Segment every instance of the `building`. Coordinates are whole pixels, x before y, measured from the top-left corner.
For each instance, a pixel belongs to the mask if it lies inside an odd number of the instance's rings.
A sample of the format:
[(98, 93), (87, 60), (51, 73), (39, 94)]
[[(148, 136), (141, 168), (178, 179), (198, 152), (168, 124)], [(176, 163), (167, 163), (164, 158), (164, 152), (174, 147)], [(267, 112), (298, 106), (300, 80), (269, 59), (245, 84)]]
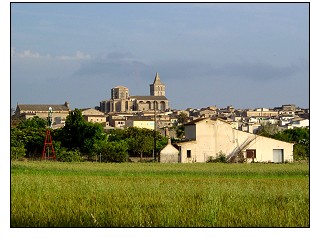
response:
[(299, 118), (301, 117), (296, 117), (292, 119), (289, 123), (284, 126), (288, 128), (286, 129), (301, 128), (309, 128), (309, 119)]
[(118, 86), (111, 89), (111, 99), (107, 100), (100, 101), (100, 111), (107, 113), (125, 112), (146, 111), (154, 111), (154, 108), (159, 111), (165, 111), (169, 109), (169, 102), (165, 95), (166, 95), (165, 89), (166, 91), (165, 85), (161, 81), (158, 73), (156, 73), (154, 81), (150, 86), (150, 96), (130, 96), (129, 89), (123, 86)]
[(83, 117), (87, 122), (91, 122), (105, 124), (106, 122), (106, 116), (100, 111), (95, 109), (90, 108), (86, 109), (81, 109)]
[(152, 130), (154, 130), (154, 119), (149, 117), (129, 117), (125, 122), (125, 127), (131, 127), (144, 128)]
[(279, 115), (278, 111), (274, 111), (267, 108), (258, 108), (254, 110), (246, 110), (243, 116), (246, 117), (275, 117)]
[(163, 163), (178, 163), (179, 161), (179, 153), (178, 149), (177, 149), (172, 145), (171, 144), (171, 140), (169, 137), (168, 142), (168, 143), (160, 152), (160, 162)]
[(15, 111), (15, 115), (17, 118), (24, 119), (28, 119), (36, 116), (43, 119), (47, 119), (49, 107), (51, 107), (53, 112), (52, 115), (52, 125), (63, 123), (68, 115), (70, 110), (68, 101), (63, 104), (17, 104), (16, 110)]
[(291, 162), (293, 161), (293, 144), (245, 132), (235, 129), (228, 123), (220, 119), (207, 119), (201, 118), (186, 124), (185, 125), (185, 135), (186, 141), (178, 143), (180, 154), (179, 161), (183, 163), (196, 162), (205, 162), (217, 156), (221, 152), (225, 154), (229, 161), (235, 161), (238, 159), (243, 159), (249, 162), (268, 162), (281, 163), (286, 161)]

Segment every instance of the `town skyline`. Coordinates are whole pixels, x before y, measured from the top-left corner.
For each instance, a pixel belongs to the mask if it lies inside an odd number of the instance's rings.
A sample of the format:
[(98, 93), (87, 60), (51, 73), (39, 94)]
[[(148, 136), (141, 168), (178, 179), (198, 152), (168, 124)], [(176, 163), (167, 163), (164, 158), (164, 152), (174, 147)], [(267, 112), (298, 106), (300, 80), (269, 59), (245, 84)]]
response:
[(72, 108), (97, 107), (100, 101), (109, 99), (111, 89), (119, 85), (129, 88), (131, 95), (148, 95), (148, 89), (157, 71), (166, 86), (166, 95), (172, 109), (200, 108), (208, 106), (216, 106), (220, 108), (232, 105), (236, 108), (271, 108), (287, 104), (294, 104), (302, 108), (309, 108), (309, 10), (307, 4), (280, 3), (270, 4), (223, 3), (215, 4), (204, 3), (198, 4), (155, 3), (151, 4), (113, 3), (48, 3), (11, 3), (11, 107), (21, 104), (56, 104), (68, 101)]

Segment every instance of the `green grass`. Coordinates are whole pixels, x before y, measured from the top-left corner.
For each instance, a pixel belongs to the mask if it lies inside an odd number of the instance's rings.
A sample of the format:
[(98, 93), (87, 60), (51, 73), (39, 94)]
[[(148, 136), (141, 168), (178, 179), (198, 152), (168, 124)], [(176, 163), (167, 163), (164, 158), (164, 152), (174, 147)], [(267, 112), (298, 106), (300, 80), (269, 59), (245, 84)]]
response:
[(309, 227), (309, 169), (308, 164), (197, 164), (120, 163), (120, 164), (37, 162), (13, 162), (11, 168), (11, 227), (18, 227)]

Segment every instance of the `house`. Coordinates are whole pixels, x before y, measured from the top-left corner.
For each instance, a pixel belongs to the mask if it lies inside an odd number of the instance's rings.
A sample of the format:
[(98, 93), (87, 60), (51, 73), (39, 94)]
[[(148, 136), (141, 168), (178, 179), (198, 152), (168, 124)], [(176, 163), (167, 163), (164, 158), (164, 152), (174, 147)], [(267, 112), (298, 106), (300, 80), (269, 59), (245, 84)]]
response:
[(309, 128), (309, 119), (302, 118), (298, 117), (296, 117), (292, 119), (290, 123), (289, 123), (284, 126), (288, 128), (287, 129), (299, 128), (303, 127), (305, 128)]
[(133, 117), (135, 116), (128, 118), (125, 122), (125, 127), (133, 127), (144, 128), (152, 130), (154, 130), (154, 119), (149, 117)]
[(52, 115), (52, 125), (56, 125), (58, 121), (61, 125), (65, 120), (68, 115), (70, 110), (68, 101), (63, 104), (17, 104), (17, 106), (15, 112), (15, 117), (27, 120), (25, 119), (31, 118), (37, 116), (43, 119), (47, 119), (48, 115), (49, 108), (51, 107), (53, 112)]
[(270, 162), (279, 163), (287, 161), (292, 163), (293, 159), (293, 144), (273, 139), (242, 131), (233, 128), (231, 124), (221, 119), (211, 119), (201, 118), (184, 125), (185, 127), (185, 135), (186, 141), (177, 143), (179, 147), (180, 155), (179, 161), (183, 163), (196, 162), (206, 162), (211, 158), (215, 158), (220, 152), (224, 153), (227, 157), (229, 161), (234, 161), (238, 159), (243, 159), (249, 162)]
[(209, 107), (207, 108), (201, 108), (199, 112), (199, 116), (202, 117), (209, 118), (217, 115), (217, 108), (215, 107)]
[(259, 118), (266, 117), (275, 117), (279, 115), (278, 111), (271, 110), (267, 108), (257, 108), (253, 110), (246, 110), (243, 115), (245, 117), (261, 117)]
[(95, 109), (89, 108), (87, 109), (82, 109), (82, 114), (85, 120), (89, 122), (103, 123), (104, 125), (106, 122), (106, 117), (103, 112), (100, 111)]

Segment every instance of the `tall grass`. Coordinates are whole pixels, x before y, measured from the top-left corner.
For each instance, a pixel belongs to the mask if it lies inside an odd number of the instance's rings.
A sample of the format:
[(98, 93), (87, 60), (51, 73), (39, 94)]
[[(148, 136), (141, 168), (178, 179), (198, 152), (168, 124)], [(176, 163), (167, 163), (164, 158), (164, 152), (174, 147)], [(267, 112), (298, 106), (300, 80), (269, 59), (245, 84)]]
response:
[(308, 165), (296, 164), (173, 164), (139, 163), (110, 164), (86, 163), (27, 162), (13, 162), (11, 177), (11, 227), (18, 227), (309, 227), (309, 172)]

